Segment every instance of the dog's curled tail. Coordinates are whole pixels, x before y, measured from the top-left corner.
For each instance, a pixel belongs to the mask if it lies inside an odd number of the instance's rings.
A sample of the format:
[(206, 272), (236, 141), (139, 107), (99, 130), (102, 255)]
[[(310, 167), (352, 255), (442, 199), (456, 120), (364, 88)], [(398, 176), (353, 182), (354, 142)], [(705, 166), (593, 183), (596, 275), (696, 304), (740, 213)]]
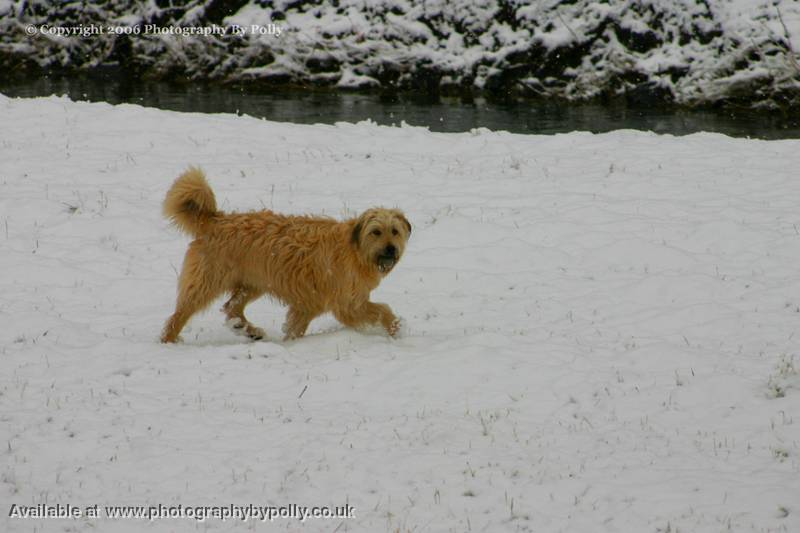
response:
[(189, 167), (184, 173), (177, 178), (168, 192), (163, 204), (163, 214), (174, 223), (177, 228), (190, 235), (197, 236), (204, 232), (214, 217), (218, 213), (214, 194), (208, 183), (202, 170), (195, 167)]

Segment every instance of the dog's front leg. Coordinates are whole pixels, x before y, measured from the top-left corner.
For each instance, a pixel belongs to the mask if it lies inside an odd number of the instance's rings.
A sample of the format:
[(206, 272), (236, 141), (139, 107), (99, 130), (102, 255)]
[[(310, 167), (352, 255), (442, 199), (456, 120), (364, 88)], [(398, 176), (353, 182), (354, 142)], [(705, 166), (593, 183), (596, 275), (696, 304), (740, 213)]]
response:
[(394, 314), (389, 306), (383, 303), (374, 303), (369, 301), (365, 304), (372, 308), (372, 313), (376, 313), (378, 316), (378, 320), (380, 323), (390, 336), (396, 337), (399, 331), (400, 325), (400, 321)]
[(301, 308), (291, 305), (287, 313), (286, 321), (283, 327), (284, 336), (284, 340), (290, 340), (302, 337), (305, 333), (311, 321), (319, 312)]
[(352, 307), (339, 310), (334, 313), (337, 319), (345, 325), (354, 328), (362, 327), (366, 325), (379, 324), (385, 329), (390, 336), (395, 337), (399, 330), (400, 322), (387, 304), (367, 301), (357, 307)]

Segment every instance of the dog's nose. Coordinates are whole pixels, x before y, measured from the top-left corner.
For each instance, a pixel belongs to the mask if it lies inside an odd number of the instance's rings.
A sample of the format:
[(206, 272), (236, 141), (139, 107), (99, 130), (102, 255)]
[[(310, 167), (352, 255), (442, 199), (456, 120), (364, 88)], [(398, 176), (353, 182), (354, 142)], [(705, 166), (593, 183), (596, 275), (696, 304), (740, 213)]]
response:
[(384, 253), (389, 256), (395, 256), (397, 251), (396, 247), (394, 245), (390, 244), (386, 246)]

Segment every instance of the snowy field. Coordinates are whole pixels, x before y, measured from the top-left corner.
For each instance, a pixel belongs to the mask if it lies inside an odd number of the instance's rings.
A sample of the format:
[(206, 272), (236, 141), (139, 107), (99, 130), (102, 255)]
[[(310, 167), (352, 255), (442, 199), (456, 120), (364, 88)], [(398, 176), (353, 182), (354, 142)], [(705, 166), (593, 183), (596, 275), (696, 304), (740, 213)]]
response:
[[(3, 531), (112, 531), (597, 532), (800, 531), (800, 141), (753, 141), (704, 133), (680, 138), (630, 131), (533, 136), (478, 130), (462, 134), (437, 134), (411, 127), (291, 125), (229, 115), (183, 114), (125, 105), (74, 103), (62, 98), (15, 100), (0, 96), (0, 503)], [(218, 304), (192, 321), (181, 345), (159, 345), (158, 332), (173, 308), (176, 276), (188, 240), (162, 220), (159, 206), (172, 180), (191, 163), (205, 168), (222, 209), (349, 215), (373, 205), (402, 207), (415, 227), (404, 259), (374, 294), (406, 320), (400, 339), (342, 329), (329, 315), (312, 323), (308, 337), (292, 342), (249, 342), (225, 329)], [(9, 516), (12, 506), (48, 505), (253, 505), (353, 506), (355, 518), (259, 521), (209, 519), (38, 519)], [(285, 310), (266, 298), (250, 306), (249, 317), (277, 339)]]

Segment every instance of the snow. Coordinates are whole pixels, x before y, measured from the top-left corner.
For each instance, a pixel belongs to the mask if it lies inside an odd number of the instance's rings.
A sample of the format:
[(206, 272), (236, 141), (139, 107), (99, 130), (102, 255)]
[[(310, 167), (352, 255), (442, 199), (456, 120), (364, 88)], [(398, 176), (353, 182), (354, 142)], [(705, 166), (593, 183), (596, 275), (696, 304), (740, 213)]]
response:
[[(754, 141), (707, 133), (676, 137), (629, 131), (530, 136), (480, 130), (443, 135), (414, 127), (382, 127), (371, 123), (304, 126), (264, 121), (244, 116), (184, 114), (126, 105), (75, 103), (64, 98), (12, 99), (0, 96), (0, 292), (0, 421), (2, 530), (9, 531), (231, 531), (265, 529), (261, 523), (230, 520), (21, 519), (7, 516), (11, 504), (136, 505), (353, 505), (355, 519), (275, 520), (276, 531), (800, 531), (800, 425), (793, 422), (800, 406), (797, 330), (800, 326), (800, 181), (800, 141)], [(216, 308), (193, 319), (181, 345), (159, 345), (158, 334), (174, 303), (176, 272), (188, 241), (161, 218), (159, 206), (171, 181), (190, 163), (204, 167), (223, 210), (260, 209), (345, 216), (373, 205), (401, 206), (415, 225), (406, 256), (374, 294), (406, 320), (400, 339), (343, 329), (330, 316), (315, 320), (306, 339), (248, 343), (228, 330)], [(276, 338), (285, 310), (265, 298), (249, 307), (249, 318)]]
[[(531, 95), (520, 87), (534, 87), (540, 96), (579, 99), (635, 93), (688, 105), (726, 104), (789, 110), (796, 106), (800, 92), (800, 3), (795, 0), (655, 0), (598, 2), (590, 0), (532, 2), (488, 0), (429, 0), (425, 2), (344, 0), (268, 2), (257, 0), (236, 3), (237, 8), (218, 21), (218, 1), (202, 0), (162, 8), (160, 2), (110, 2), (76, 14), (71, 2), (58, 6), (44, 0), (12, 3), (0, 0), (0, 67), (84, 70), (120, 65), (153, 78), (206, 79), (235, 82), (261, 77), (283, 84), (352, 87), (351, 72), (377, 80), (385, 88), (418, 92), (420, 77), (429, 78), (428, 90), (453, 93), (472, 90)], [(112, 30), (94, 36), (26, 34), (26, 28), (123, 25), (138, 26), (141, 32), (123, 40)], [(225, 28), (226, 35), (199, 33), (187, 36), (171, 30), (182, 27), (202, 29)], [(319, 50), (333, 58), (321, 70), (311, 56)], [(752, 75), (758, 71), (769, 72), (769, 77)], [(153, 23), (160, 31), (146, 30)]]
[(343, 73), (337, 84), (338, 87), (353, 88), (368, 86), (376, 86), (380, 84), (375, 79), (368, 76), (360, 75), (348, 70)]

